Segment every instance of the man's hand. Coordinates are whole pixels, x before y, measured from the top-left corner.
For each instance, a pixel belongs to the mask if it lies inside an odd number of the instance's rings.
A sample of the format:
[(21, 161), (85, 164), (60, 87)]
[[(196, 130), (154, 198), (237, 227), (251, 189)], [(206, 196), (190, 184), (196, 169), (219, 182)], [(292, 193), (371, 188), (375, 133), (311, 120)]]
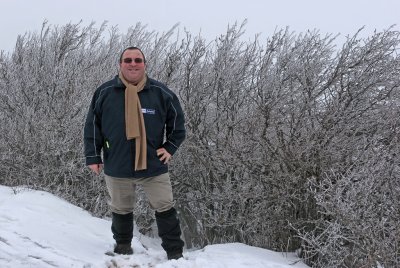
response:
[(103, 165), (104, 164), (92, 164), (87, 166), (97, 175), (99, 175), (102, 169)]
[(164, 148), (159, 148), (157, 151), (157, 156), (159, 157), (160, 161), (161, 161), (165, 164), (167, 164), (171, 158), (172, 157), (170, 153), (168, 153), (168, 151)]

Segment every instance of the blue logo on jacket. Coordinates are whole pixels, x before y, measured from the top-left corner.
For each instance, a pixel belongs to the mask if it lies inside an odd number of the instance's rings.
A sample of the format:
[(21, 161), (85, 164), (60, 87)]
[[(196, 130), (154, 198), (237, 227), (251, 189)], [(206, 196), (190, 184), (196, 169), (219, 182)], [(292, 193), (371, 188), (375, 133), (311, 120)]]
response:
[(155, 109), (152, 109), (142, 108), (142, 113), (145, 114), (149, 114), (154, 115), (155, 113)]

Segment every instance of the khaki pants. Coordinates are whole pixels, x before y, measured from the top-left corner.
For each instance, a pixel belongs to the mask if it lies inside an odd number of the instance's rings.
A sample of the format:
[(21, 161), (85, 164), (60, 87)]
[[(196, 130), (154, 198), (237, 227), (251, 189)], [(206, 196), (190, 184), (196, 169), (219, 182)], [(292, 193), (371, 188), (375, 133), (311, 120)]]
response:
[(133, 212), (136, 205), (136, 185), (141, 185), (150, 203), (150, 207), (158, 212), (163, 212), (172, 208), (174, 204), (173, 199), (172, 188), (169, 176), (169, 173), (165, 173), (158, 176), (146, 178), (118, 178), (105, 175), (105, 179), (108, 191), (111, 198), (109, 205), (112, 212), (119, 214), (127, 214)]

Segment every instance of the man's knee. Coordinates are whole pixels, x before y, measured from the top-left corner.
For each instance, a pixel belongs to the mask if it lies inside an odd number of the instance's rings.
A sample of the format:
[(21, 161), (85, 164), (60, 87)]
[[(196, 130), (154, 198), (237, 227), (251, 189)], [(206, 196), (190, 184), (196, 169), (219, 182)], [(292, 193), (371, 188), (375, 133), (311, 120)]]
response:
[(151, 208), (158, 212), (163, 212), (171, 209), (174, 205), (173, 197), (172, 188), (168, 173), (166, 173), (149, 179), (143, 184), (145, 192), (150, 204)]
[(106, 175), (106, 180), (107, 188), (109, 195), (111, 199), (108, 203), (111, 211), (118, 214), (125, 214), (133, 212), (135, 206), (136, 200), (135, 187), (131, 179), (124, 179), (111, 177)]

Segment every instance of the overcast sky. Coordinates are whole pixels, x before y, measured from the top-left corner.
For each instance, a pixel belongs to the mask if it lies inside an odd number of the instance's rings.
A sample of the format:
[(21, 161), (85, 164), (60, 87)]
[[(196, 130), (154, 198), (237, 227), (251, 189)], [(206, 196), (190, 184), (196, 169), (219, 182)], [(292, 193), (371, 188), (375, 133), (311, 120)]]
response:
[(226, 32), (227, 26), (236, 22), (240, 23), (247, 19), (245, 38), (251, 39), (257, 34), (261, 34), (261, 38), (266, 38), (273, 34), (274, 30), (284, 28), (288, 26), (290, 30), (298, 33), (311, 29), (318, 29), (322, 33), (340, 34), (343, 39), (348, 35), (352, 35), (360, 28), (364, 26), (363, 36), (371, 35), (375, 29), (380, 31), (394, 24), (396, 30), (400, 30), (400, 0), (246, 0), (143, 0), (139, 1), (133, 0), (0, 0), (0, 50), (11, 51), (14, 46), (18, 35), (28, 32), (39, 31), (45, 18), (52, 25), (63, 25), (70, 22), (76, 23), (83, 19), (83, 24), (87, 25), (93, 21), (99, 25), (104, 21), (108, 21), (109, 26), (118, 25), (120, 32), (125, 32), (128, 27), (140, 22), (147, 25), (147, 29), (163, 32), (169, 30), (178, 22), (181, 30), (185, 28), (193, 34), (200, 34), (210, 40)]

